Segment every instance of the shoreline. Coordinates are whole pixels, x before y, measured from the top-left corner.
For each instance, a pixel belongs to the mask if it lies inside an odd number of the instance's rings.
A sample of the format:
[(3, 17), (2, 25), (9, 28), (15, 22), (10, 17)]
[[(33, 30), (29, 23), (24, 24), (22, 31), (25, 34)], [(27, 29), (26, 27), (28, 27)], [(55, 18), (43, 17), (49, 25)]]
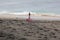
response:
[[(34, 20), (42, 20), (53, 21), (60, 21), (60, 17), (58, 17), (48, 16), (44, 15), (46, 16), (42, 15), (44, 16), (35, 16), (31, 15), (31, 19)], [(20, 20), (26, 20), (28, 18), (28, 14), (27, 16), (25, 15), (26, 16), (22, 15), (0, 15), (0, 19), (10, 19), (15, 20), (13, 19), (17, 20), (15, 19)]]

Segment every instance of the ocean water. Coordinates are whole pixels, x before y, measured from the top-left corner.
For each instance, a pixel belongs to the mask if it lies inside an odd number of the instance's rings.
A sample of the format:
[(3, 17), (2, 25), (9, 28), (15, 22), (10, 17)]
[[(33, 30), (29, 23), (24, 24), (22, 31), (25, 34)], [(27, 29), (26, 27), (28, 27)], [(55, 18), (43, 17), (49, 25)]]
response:
[[(52, 14), (60, 14), (60, 0), (0, 0), (0, 14), (4, 13), (8, 13), (9, 15), (9, 12), (14, 12), (17, 14), (22, 12), (28, 13), (26, 12), (38, 13), (36, 14), (40, 13), (41, 15), (41, 13)], [(17, 12), (18, 12), (19, 13), (17, 13)], [(12, 14), (13, 14), (14, 13), (12, 13)]]

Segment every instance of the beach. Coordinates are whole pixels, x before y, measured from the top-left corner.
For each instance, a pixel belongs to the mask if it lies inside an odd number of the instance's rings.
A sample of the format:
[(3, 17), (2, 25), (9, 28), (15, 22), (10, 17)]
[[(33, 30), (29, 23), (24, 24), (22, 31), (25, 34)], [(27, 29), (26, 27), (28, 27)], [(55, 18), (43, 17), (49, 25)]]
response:
[(42, 20), (32, 20), (31, 22), (25, 21), (27, 20), (22, 20), (10, 19), (6, 19), (2, 18), (1, 20), (0, 18), (0, 40), (60, 40), (60, 21), (47, 21), (45, 20), (46, 21)]
[[(53, 14), (55, 15), (49, 14), (43, 14), (31, 13), (30, 18), (33, 20), (41, 20), (54, 21), (60, 21), (60, 15)], [(23, 12), (25, 13), (21, 12), (23, 13), (18, 14), (20, 13), (7, 13), (3, 14), (5, 13), (1, 14), (0, 15), (0, 19), (10, 19), (17, 20), (15, 19), (20, 20), (25, 20), (29, 17), (28, 13)]]
[(60, 40), (60, 0), (0, 0), (0, 40)]

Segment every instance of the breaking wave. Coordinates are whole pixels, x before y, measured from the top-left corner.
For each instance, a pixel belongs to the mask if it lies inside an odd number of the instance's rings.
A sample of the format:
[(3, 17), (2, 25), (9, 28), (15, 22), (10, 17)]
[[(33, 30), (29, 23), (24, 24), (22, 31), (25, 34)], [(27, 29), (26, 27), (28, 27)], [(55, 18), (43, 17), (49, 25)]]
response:
[[(7, 15), (5, 14), (11, 15), (9, 14), (16, 15), (28, 15), (29, 12), (23, 11), (25, 12), (14, 12), (4, 11), (0, 11), (0, 14)], [(60, 15), (59, 15), (55, 13), (43, 13), (37, 12), (39, 13), (35, 12), (31, 12), (30, 11), (31, 15), (36, 15), (47, 16), (60, 16)]]

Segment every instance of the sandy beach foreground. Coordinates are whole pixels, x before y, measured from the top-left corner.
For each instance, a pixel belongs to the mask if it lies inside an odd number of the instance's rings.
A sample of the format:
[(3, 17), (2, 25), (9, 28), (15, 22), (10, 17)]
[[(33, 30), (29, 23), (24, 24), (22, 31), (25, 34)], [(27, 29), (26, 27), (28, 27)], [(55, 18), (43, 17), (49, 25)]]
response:
[(25, 20), (10, 20), (6, 19), (4, 20), (0, 20), (0, 40), (60, 40), (60, 21), (40, 21), (42, 20), (36, 21), (28, 22)]

